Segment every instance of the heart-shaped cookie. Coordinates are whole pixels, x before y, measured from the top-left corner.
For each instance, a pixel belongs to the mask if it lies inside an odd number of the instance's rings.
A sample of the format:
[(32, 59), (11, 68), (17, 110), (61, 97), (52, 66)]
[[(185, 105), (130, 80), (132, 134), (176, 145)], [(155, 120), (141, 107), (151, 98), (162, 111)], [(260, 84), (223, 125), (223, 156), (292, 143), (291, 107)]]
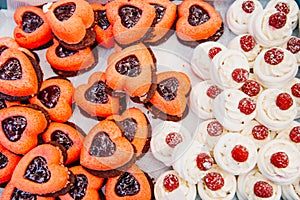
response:
[(106, 69), (106, 75), (107, 85), (117, 92), (125, 90), (125, 91), (131, 98), (134, 102), (139, 103), (144, 103), (148, 101), (152, 96), (156, 87), (156, 60), (151, 50), (147, 48), (144, 44), (140, 43), (126, 48), (120, 51), (115, 53), (110, 57), (108, 65)]
[(75, 178), (75, 182), (74, 184), (70, 189), (68, 193), (64, 195), (59, 197), (62, 200), (78, 199), (83, 200), (87, 200), (91, 199), (96, 200), (100, 200), (99, 196), (98, 191), (101, 187), (104, 181), (104, 179), (93, 175), (88, 172), (80, 166), (76, 166), (69, 169), (74, 174)]
[(83, 49), (77, 50), (70, 50), (59, 44), (57, 40), (53, 40), (54, 44), (47, 49), (46, 54), (46, 58), (55, 73), (63, 77), (70, 77), (78, 75), (88, 71), (94, 68), (98, 62), (98, 59), (97, 48), (93, 48), (93, 50), (89, 47)]
[(96, 35), (92, 28), (94, 21), (94, 15), (93, 10), (91, 6), (88, 2), (80, 0), (60, 0), (53, 3), (46, 14), (47, 19), (52, 31), (61, 44), (68, 49), (72, 50), (76, 50), (83, 49), (87, 47), (92, 45), (95, 41), (95, 37)]
[(48, 127), (46, 131), (42, 134), (42, 138), (45, 143), (51, 142), (56, 142), (65, 147), (65, 148), (67, 152), (67, 159), (65, 163), (69, 164), (79, 159), (81, 149), (83, 145), (84, 136), (85, 134), (81, 128), (70, 122), (62, 123), (55, 122), (51, 122)]
[(207, 41), (216, 41), (223, 35), (224, 29), (222, 19), (218, 12), (208, 3), (204, 1), (192, 0), (186, 0), (178, 6), (178, 19), (176, 25), (176, 31), (179, 41), (186, 45), (192, 46), (196, 46), (200, 43)]
[(148, 103), (144, 104), (154, 115), (154, 116), (165, 120), (178, 121), (185, 117), (188, 112), (187, 101), (186, 99), (191, 89), (191, 85), (189, 77), (185, 73), (181, 72), (172, 71), (162, 72), (157, 75), (157, 88), (155, 93)]
[(6, 108), (0, 110), (0, 124), (1, 122), (0, 131), (0, 135), (1, 139), (0, 143), (5, 147), (12, 152), (16, 154), (25, 154), (32, 149), (38, 144), (38, 135), (46, 130), (48, 126), (50, 120), (46, 111), (40, 107), (36, 105), (17, 105)]
[(47, 21), (44, 13), (42, 9), (34, 6), (22, 6), (18, 8), (17, 8), (14, 13), (14, 19), (17, 25), (14, 30), (14, 37), (17, 42), (23, 47), (31, 49), (35, 49), (47, 44), (47, 43), (51, 41), (53, 37), (50, 26), (49, 25)]
[(149, 4), (155, 8), (156, 12), (156, 17), (153, 22), (152, 27), (153, 25), (153, 28), (150, 35), (148, 39), (144, 41), (148, 44), (154, 45), (158, 45), (165, 41), (171, 36), (173, 32), (172, 28), (177, 17), (177, 8), (176, 4), (168, 0), (146, 0)]
[(115, 121), (118, 126), (119, 126), (123, 133), (123, 136), (135, 147), (136, 151), (136, 156), (137, 158), (141, 158), (149, 149), (152, 130), (149, 120), (141, 110), (137, 108), (130, 108), (126, 110), (120, 115), (114, 115), (107, 118), (108, 119), (116, 120)]
[(106, 6), (99, 3), (93, 3), (91, 5), (94, 11), (95, 15), (95, 24), (96, 22), (94, 29), (96, 33), (96, 39), (99, 45), (103, 46), (106, 48), (111, 48), (115, 45), (114, 44), (113, 27), (112, 26), (107, 18), (106, 11)]
[(15, 187), (12, 183), (8, 183), (5, 187), (2, 193), (1, 199), (4, 200), (26, 200), (24, 199), (33, 200), (53, 200), (56, 198), (52, 197), (45, 197), (39, 196), (35, 194), (30, 194), (32, 193), (25, 192)]
[(92, 117), (96, 117), (101, 120), (113, 114), (117, 114), (124, 110), (126, 106), (126, 101), (125, 97), (112, 97), (112, 89), (107, 86), (105, 73), (101, 72), (94, 72), (89, 78), (88, 83), (80, 85), (75, 89), (74, 95), (74, 99), (76, 103), (84, 114)]
[(74, 88), (71, 82), (67, 79), (56, 77), (52, 77), (42, 82), (40, 90), (38, 94), (29, 100), (31, 104), (35, 104), (45, 109), (48, 113), (52, 121), (61, 122), (65, 122), (71, 117), (72, 113), (72, 105)]
[(0, 98), (12, 101), (26, 100), (31, 97), (38, 93), (43, 76), (40, 66), (36, 62), (36, 61), (22, 52), (16, 49), (9, 48), (2, 52), (0, 59)]
[(107, 16), (108, 20), (112, 23), (113, 27), (113, 34), (115, 38), (116, 42), (122, 46), (128, 46), (134, 43), (141, 41), (147, 37), (147, 35), (151, 30), (152, 23), (156, 16), (156, 12), (154, 8), (148, 3), (144, 1), (130, 0), (119, 0), (110, 2), (106, 5), (107, 11)]
[(151, 180), (144, 172), (135, 165), (133, 165), (133, 166), (124, 172), (119, 176), (111, 178), (109, 178), (106, 184), (106, 190), (105, 188), (106, 198), (107, 200), (130, 199), (138, 199), (149, 200), (153, 198), (153, 184)]
[(0, 143), (0, 184), (4, 183), (10, 180), (11, 177), (16, 166), (21, 158), (21, 157), (15, 154), (14, 154), (8, 150), (3, 146)]
[(123, 136), (122, 132), (115, 122), (111, 120), (103, 120), (93, 127), (85, 138), (83, 147), (81, 151), (80, 160), (80, 164), (89, 172), (97, 176), (105, 178), (119, 175), (123, 171), (129, 168), (135, 161), (135, 154), (134, 149), (130, 142)]
[(69, 172), (68, 168), (64, 166), (64, 154), (62, 149), (56, 146), (49, 144), (42, 144), (33, 149), (25, 155), (21, 159), (16, 167), (12, 176), (11, 183), (17, 188), (23, 191), (44, 196), (56, 196), (64, 194), (69, 190), (74, 181), (73, 175)]

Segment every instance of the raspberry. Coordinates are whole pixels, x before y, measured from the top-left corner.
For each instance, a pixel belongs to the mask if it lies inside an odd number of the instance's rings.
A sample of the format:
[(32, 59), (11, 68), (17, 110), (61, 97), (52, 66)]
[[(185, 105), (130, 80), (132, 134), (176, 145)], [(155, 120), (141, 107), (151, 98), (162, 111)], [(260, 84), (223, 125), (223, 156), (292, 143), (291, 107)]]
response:
[(263, 140), (267, 138), (269, 134), (269, 132), (268, 128), (263, 125), (257, 125), (253, 127), (252, 132), (253, 137), (257, 140)]
[(224, 185), (224, 180), (221, 174), (216, 172), (211, 172), (207, 174), (206, 174), (203, 179), (205, 184), (210, 190), (215, 191), (221, 189)]
[(286, 110), (290, 108), (293, 104), (293, 100), (291, 96), (287, 93), (280, 93), (277, 97), (276, 101), (276, 105), (282, 110)]
[(248, 152), (247, 148), (241, 145), (237, 145), (232, 149), (231, 154), (233, 159), (238, 162), (245, 162), (248, 158), (249, 153)]
[(175, 132), (172, 132), (167, 135), (165, 140), (168, 145), (172, 148), (175, 148), (175, 146), (182, 142), (182, 138), (181, 135)]
[(300, 83), (298, 83), (294, 84), (291, 88), (291, 91), (292, 95), (298, 98), (300, 97)]
[(219, 47), (214, 47), (210, 49), (208, 53), (209, 58), (212, 59), (213, 59), (215, 55), (219, 53), (219, 52), (223, 50)]
[(210, 136), (220, 136), (223, 132), (223, 126), (217, 121), (214, 121), (210, 122), (207, 126), (207, 131)]
[(253, 36), (249, 35), (245, 35), (241, 37), (240, 40), (240, 45), (243, 50), (243, 51), (248, 52), (250, 51), (255, 47), (256, 43)]
[(249, 115), (254, 112), (255, 108), (256, 110), (256, 105), (255, 101), (251, 98), (245, 97), (247, 98), (242, 98), (244, 99), (240, 100), (238, 107), (239, 110), (243, 113), (247, 115)]
[(249, 13), (249, 14), (253, 12), (255, 8), (255, 5), (253, 1), (247, 0), (248, 1), (244, 1), (242, 5), (242, 9), (247, 13)]
[(269, 19), (269, 25), (277, 29), (279, 29), (285, 26), (287, 19), (287, 15), (283, 12), (277, 12), (273, 14), (272, 14)]
[(218, 86), (214, 85), (213, 85), (209, 87), (206, 92), (207, 96), (213, 99), (215, 99), (222, 91)]
[(257, 197), (264, 198), (270, 198), (273, 194), (273, 187), (268, 183), (264, 181), (259, 181), (254, 184), (254, 193)]
[(173, 174), (169, 174), (164, 178), (163, 183), (163, 185), (167, 191), (168, 190), (170, 192), (171, 192), (179, 187), (179, 181), (178, 177)]
[(241, 88), (242, 91), (246, 94), (251, 97), (258, 95), (260, 91), (260, 85), (257, 81), (251, 80), (247, 80), (243, 85)]
[(265, 62), (271, 65), (276, 65), (282, 62), (282, 61), (284, 57), (284, 52), (282, 50), (275, 48), (273, 48), (265, 52), (264, 57)]
[(287, 4), (283, 2), (278, 2), (280, 3), (277, 3), (275, 7), (277, 11), (284, 12), (282, 13), (288, 14), (290, 11), (290, 9)]
[(241, 83), (246, 81), (249, 77), (249, 73), (246, 69), (240, 68), (236, 68), (238, 69), (234, 69), (232, 73), (232, 76), (233, 80), (237, 82), (237, 83)]
[(287, 167), (289, 163), (289, 159), (287, 154), (283, 152), (279, 152), (272, 154), (272, 155), (270, 159), (270, 161), (275, 167), (280, 168), (285, 168)]
[(198, 155), (196, 159), (197, 165), (197, 166), (200, 170), (205, 171), (206, 171), (212, 168), (212, 166), (214, 162), (211, 156), (205, 153), (201, 153), (199, 154)]
[(287, 50), (294, 54), (298, 53), (300, 50), (300, 39), (295, 37), (292, 37), (288, 40), (287, 45)]
[(290, 140), (296, 143), (300, 143), (300, 126), (296, 126), (295, 128), (294, 126), (292, 130), (291, 130), (289, 134)]

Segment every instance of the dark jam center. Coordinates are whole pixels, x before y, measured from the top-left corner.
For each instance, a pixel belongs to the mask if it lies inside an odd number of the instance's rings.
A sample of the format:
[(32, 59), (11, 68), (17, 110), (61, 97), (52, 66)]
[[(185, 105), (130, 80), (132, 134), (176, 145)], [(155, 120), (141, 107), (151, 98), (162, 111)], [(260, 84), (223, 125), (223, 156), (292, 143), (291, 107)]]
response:
[(25, 117), (21, 116), (13, 116), (8, 118), (7, 118), (2, 121), (2, 128), (7, 139), (13, 142), (15, 142), (19, 140), (22, 136), (23, 133), (26, 128), (27, 124), (27, 121)]
[(123, 75), (129, 76), (130, 77), (134, 77), (138, 76), (141, 72), (140, 65), (140, 63), (138, 59), (135, 55), (131, 55), (122, 59), (118, 62), (117, 62), (115, 67), (117, 72)]
[(120, 122), (123, 132), (124, 130), (124, 135), (128, 141), (132, 142), (136, 133), (137, 129), (137, 123), (135, 119), (131, 118), (128, 118)]
[(85, 93), (85, 98), (89, 101), (94, 103), (103, 104), (107, 103), (109, 101), (108, 96), (105, 90), (106, 86), (104, 82), (103, 81), (99, 81), (95, 83), (90, 87), (88, 89)]
[(156, 12), (156, 16), (153, 22), (153, 25), (158, 24), (161, 20), (163, 17), (165, 13), (166, 8), (160, 5), (156, 4), (150, 4), (155, 8)]
[(18, 59), (14, 58), (9, 58), (0, 68), (0, 78), (4, 80), (17, 80), (22, 78), (22, 68), (20, 63)]
[(87, 187), (88, 185), (88, 181), (87, 177), (83, 174), (77, 174), (79, 175), (75, 175), (75, 182), (73, 186), (71, 188), (69, 192), (70, 196), (75, 200), (79, 200), (83, 199), (86, 194)]
[(0, 100), (0, 110), (4, 108), (7, 108), (7, 106), (5, 102), (5, 100), (1, 99)]
[(51, 141), (53, 141), (57, 142), (65, 147), (67, 151), (70, 147), (72, 147), (73, 143), (71, 139), (70, 139), (68, 135), (63, 132), (59, 130), (55, 130), (51, 135)]
[(39, 92), (38, 96), (37, 97), (44, 106), (50, 109), (55, 107), (56, 106), (60, 96), (60, 88), (57, 86), (53, 85), (46, 88)]
[(122, 6), (119, 10), (119, 16), (121, 17), (121, 21), (122, 25), (126, 27), (127, 28), (131, 28), (136, 25), (139, 20), (140, 19), (142, 14), (142, 10), (134, 6), (130, 6), (126, 5), (127, 6)]
[(32, 12), (25, 12), (22, 17), (22, 30), (27, 33), (31, 33), (38, 29), (44, 23), (43, 19), (34, 13)]
[(68, 4), (64, 4), (55, 8), (54, 13), (54, 14), (59, 21), (65, 21), (69, 19), (74, 13), (76, 9), (76, 7), (75, 3), (66, 3)]
[(110, 25), (110, 23), (107, 18), (106, 11), (107, 10), (97, 10), (99, 11), (95, 11), (95, 15), (96, 17), (95, 21), (97, 22), (98, 26), (99, 26), (104, 30), (106, 30)]
[(27, 168), (25, 172), (24, 177), (25, 178), (36, 183), (45, 183), (50, 180), (51, 174), (51, 173), (48, 168), (46, 159), (40, 156), (37, 156), (31, 161)]
[(0, 152), (0, 169), (2, 169), (6, 167), (8, 163), (8, 159), (5, 155)]
[(118, 196), (122, 197), (127, 196), (132, 196), (136, 194), (140, 191), (140, 185), (139, 183), (133, 175), (127, 172), (126, 172), (120, 176), (115, 187), (115, 192)]
[(37, 196), (33, 194), (26, 192), (23, 191), (16, 188), (13, 191), (12, 195), (11, 196), (10, 200), (37, 200)]
[(116, 149), (116, 145), (115, 144), (109, 137), (107, 133), (103, 132), (100, 132), (96, 134), (89, 149), (89, 154), (93, 156), (100, 157), (106, 157), (111, 156), (115, 153)]
[(194, 5), (190, 7), (188, 19), (189, 24), (193, 26), (197, 26), (202, 24), (209, 20), (210, 18), (210, 17), (206, 11), (201, 7), (197, 5)]
[(4, 50), (8, 49), (8, 47), (6, 46), (0, 46), (0, 56)]
[(179, 83), (177, 79), (175, 78), (169, 78), (160, 82), (157, 87), (157, 90), (161, 97), (162, 96), (166, 101), (170, 101), (175, 99), (177, 95), (177, 91), (179, 86)]
[(55, 49), (55, 51), (56, 55), (61, 58), (64, 58), (75, 54), (79, 52), (76, 50), (71, 50), (67, 49), (64, 47), (60, 45)]

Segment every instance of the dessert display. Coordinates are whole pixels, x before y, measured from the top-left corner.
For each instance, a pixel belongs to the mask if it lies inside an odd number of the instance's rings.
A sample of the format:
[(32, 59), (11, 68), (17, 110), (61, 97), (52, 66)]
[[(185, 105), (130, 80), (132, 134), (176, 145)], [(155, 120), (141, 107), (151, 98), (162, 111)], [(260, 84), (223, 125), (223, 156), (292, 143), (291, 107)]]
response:
[[(300, 155), (299, 145), (300, 137), (298, 90), (298, 59), (299, 43), (297, 35), (298, 6), (291, 0), (256, 1), (252, 0), (221, 1), (115, 0), (100, 4), (82, 0), (61, 0), (43, 5), (18, 6), (14, 13), (7, 14), (5, 10), (0, 10), (4, 25), (0, 27), (0, 131), (0, 199), (135, 199), (139, 200), (162, 199), (299, 199)], [(32, 38), (26, 33), (27, 40), (23, 44), (18, 36), (29, 30), (38, 37)], [(33, 3), (28, 1), (24, 5)]]
[(190, 183), (179, 177), (177, 172), (173, 170), (169, 170), (161, 175), (157, 180), (154, 189), (155, 200), (173, 199), (177, 198), (189, 200), (195, 200), (197, 192), (196, 189), (196, 185)]
[(254, 15), (263, 11), (263, 8), (261, 2), (257, 0), (235, 0), (229, 7), (226, 13), (226, 21), (229, 28), (235, 35), (246, 34), (248, 31), (248, 25), (250, 18)]
[(226, 48), (224, 45), (218, 42), (210, 41), (199, 44), (193, 51), (193, 56), (191, 62), (191, 67), (194, 73), (202, 79), (206, 80), (211, 78), (210, 77), (209, 71), (213, 64), (212, 65), (212, 60), (215, 55)]
[(29, 49), (33, 49), (40, 48), (50, 42), (53, 38), (52, 32), (48, 22), (47, 23), (46, 17), (42, 9), (37, 7), (31, 6), (24, 6), (17, 8), (14, 14), (14, 19), (17, 25), (14, 31), (14, 37), (17, 43), (21, 46)]
[(191, 133), (181, 124), (179, 122), (165, 121), (166, 122), (162, 122), (153, 128), (151, 141), (150, 144), (151, 150), (154, 157), (158, 160), (162, 162), (167, 166), (171, 166), (174, 161), (173, 158), (173, 153), (176, 146), (183, 142), (187, 141), (191, 141), (192, 139)]
[(178, 7), (178, 19), (176, 23), (176, 33), (179, 40), (184, 44), (192, 46), (196, 46), (199, 42), (200, 43), (207, 41), (216, 41), (222, 36), (224, 31), (223, 22), (221, 17), (217, 11), (208, 3), (204, 1), (190, 0), (184, 0)]
[(65, 122), (71, 117), (72, 113), (72, 107), (74, 88), (71, 82), (67, 79), (62, 78), (58, 77), (52, 77), (42, 82), (41, 87), (39, 93), (35, 96), (29, 99), (30, 103), (37, 105), (41, 107), (46, 110), (49, 116), (52, 121), (61, 122)]

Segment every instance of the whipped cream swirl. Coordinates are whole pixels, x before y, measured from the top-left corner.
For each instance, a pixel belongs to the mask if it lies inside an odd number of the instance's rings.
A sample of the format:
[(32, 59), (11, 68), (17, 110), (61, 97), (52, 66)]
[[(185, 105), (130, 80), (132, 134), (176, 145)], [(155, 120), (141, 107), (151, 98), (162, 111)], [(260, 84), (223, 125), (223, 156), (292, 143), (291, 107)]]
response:
[(300, 200), (300, 176), (295, 182), (289, 185), (286, 185), (282, 186), (282, 198), (285, 200)]

